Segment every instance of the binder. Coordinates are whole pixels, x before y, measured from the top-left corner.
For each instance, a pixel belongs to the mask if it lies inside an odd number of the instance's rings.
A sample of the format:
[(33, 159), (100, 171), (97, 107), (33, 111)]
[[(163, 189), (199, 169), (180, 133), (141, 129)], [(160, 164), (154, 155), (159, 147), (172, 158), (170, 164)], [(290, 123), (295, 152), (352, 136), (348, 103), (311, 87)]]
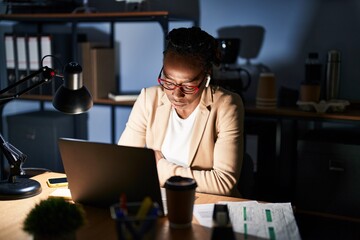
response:
[[(48, 57), (44, 58), (42, 62), (42, 66), (47, 66), (54, 69), (58, 73), (62, 73), (63, 69), (65, 63), (71, 62), (72, 60), (71, 34), (54, 34), (47, 34), (41, 35), (40, 39), (41, 53), (41, 59), (47, 55), (52, 55), (52, 57)], [(58, 78), (54, 78), (51, 82), (43, 84), (42, 90), (44, 95), (53, 95), (63, 82)]]
[[(7, 85), (10, 86), (10, 85), (15, 83), (17, 79), (16, 80), (16, 75), (15, 56), (15, 51), (14, 36), (11, 34), (4, 33), (5, 51), (6, 62), (7, 80)], [(15, 89), (8, 91), (11, 93), (15, 93)]]
[[(16, 39), (17, 65), (17, 81), (18, 81), (24, 78), (28, 75), (27, 56), (26, 37), (25, 35), (18, 35), (17, 34)], [(18, 91), (22, 91), (23, 90), (27, 87), (27, 83), (23, 83), (18, 86)]]
[[(29, 70), (29, 74), (31, 74), (34, 72), (38, 71), (40, 68), (40, 57), (39, 40), (37, 35), (29, 35), (27, 38), (28, 62)], [(29, 86), (31, 86), (35, 84), (41, 80), (40, 75), (37, 75), (32, 78), (28, 85)], [(32, 90), (28, 93), (37, 95), (41, 94), (41, 88), (39, 87), (32, 89)]]
[[(50, 35), (40, 35), (40, 59), (47, 55), (52, 55), (52, 36)], [(43, 84), (41, 88), (41, 94), (44, 95), (52, 95), (53, 91), (53, 88), (51, 82), (49, 83), (50, 82)], [(40, 61), (40, 66), (46, 66), (50, 68), (53, 68), (53, 61), (52, 57), (45, 57), (41, 63)]]

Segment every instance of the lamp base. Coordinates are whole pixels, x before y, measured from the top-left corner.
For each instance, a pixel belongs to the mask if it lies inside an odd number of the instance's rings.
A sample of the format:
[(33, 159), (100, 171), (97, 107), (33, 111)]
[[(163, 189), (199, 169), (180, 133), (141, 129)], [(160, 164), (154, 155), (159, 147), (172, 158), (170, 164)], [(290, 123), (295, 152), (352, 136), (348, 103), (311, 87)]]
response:
[(42, 191), (40, 183), (34, 180), (25, 178), (17, 178), (15, 182), (11, 183), (7, 181), (2, 181), (0, 184), (0, 200), (10, 200), (21, 199), (30, 197), (34, 196), (38, 194)]

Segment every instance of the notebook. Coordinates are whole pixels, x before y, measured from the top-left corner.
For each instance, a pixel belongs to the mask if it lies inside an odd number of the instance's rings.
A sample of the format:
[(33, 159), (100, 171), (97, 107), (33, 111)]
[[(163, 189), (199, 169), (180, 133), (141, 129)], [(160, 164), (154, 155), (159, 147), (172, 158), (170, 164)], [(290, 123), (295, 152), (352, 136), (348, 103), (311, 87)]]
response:
[(118, 203), (122, 193), (125, 193), (128, 202), (141, 202), (146, 196), (150, 196), (153, 201), (158, 203), (162, 213), (164, 211), (156, 165), (154, 151), (146, 148), (131, 147), (105, 143), (100, 143), (74, 139), (66, 138), (61, 138), (58, 140), (60, 153), (72, 198), (75, 202), (102, 207), (107, 207), (114, 203)]

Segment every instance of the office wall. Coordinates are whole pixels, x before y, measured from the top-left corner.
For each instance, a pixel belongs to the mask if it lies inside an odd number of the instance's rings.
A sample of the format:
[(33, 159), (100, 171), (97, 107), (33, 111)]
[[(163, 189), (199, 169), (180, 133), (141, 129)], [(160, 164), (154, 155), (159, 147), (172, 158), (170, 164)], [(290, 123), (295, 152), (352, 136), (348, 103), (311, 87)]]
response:
[[(359, 59), (360, 53), (360, 2), (355, 0), (305, 0), (297, 1), (275, 0), (268, 1), (258, 0), (200, 0), (201, 19), (200, 27), (217, 37), (217, 29), (224, 26), (243, 25), (259, 25), (264, 27), (266, 31), (262, 48), (257, 58), (252, 60), (253, 63), (262, 63), (268, 65), (276, 74), (278, 87), (283, 86), (298, 89), (300, 84), (304, 77), (304, 61), (308, 52), (315, 51), (320, 52), (321, 60), (325, 62), (326, 52), (331, 49), (338, 49), (342, 54), (340, 97), (359, 101), (360, 81), (360, 63)], [(119, 53), (118, 59), (120, 83), (121, 89), (125, 91), (138, 91), (143, 87), (147, 87), (156, 84), (156, 78), (161, 67), (163, 43), (162, 37), (163, 33), (158, 23), (120, 23), (115, 26), (116, 39), (119, 43)], [(110, 142), (109, 109), (97, 106), (90, 111), (89, 120), (89, 136), (90, 140)], [(117, 136), (123, 131), (130, 109), (125, 107), (116, 110), (117, 124)], [(182, 26), (191, 26), (188, 22), (171, 23), (170, 28)], [(104, 31), (108, 31), (108, 25), (104, 24), (97, 26)], [(256, 86), (257, 81), (253, 78), (252, 87)], [(239, 59), (239, 63), (244, 63), (244, 59)], [(7, 107), (5, 111), (14, 111)]]

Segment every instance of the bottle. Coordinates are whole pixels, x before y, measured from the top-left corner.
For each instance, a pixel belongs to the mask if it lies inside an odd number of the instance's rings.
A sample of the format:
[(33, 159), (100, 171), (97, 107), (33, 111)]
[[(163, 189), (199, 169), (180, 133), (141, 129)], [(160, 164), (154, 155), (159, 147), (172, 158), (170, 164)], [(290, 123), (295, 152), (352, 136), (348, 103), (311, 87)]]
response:
[(308, 57), (305, 62), (305, 79), (304, 84), (310, 84), (308, 85), (316, 84), (320, 84), (321, 80), (321, 71), (322, 65), (319, 59), (319, 57), (318, 53), (314, 52), (312, 52), (308, 54)]
[(340, 52), (335, 50), (332, 50), (328, 52), (327, 60), (326, 73), (326, 99), (329, 100), (333, 99), (337, 99), (339, 94), (340, 71)]

